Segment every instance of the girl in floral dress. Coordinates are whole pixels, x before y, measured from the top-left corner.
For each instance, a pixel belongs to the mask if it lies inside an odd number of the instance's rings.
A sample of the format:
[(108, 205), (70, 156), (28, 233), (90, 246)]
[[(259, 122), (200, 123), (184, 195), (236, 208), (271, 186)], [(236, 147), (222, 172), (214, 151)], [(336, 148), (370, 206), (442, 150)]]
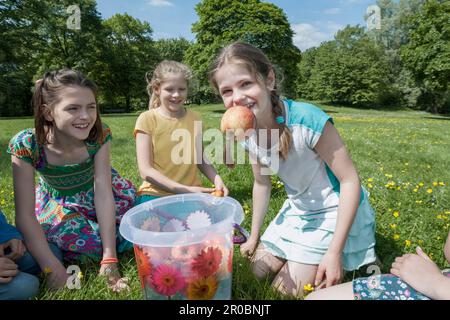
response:
[[(22, 232), (27, 248), (36, 259), (42, 270), (51, 271), (48, 277), (48, 287), (59, 288), (64, 286), (67, 278), (66, 269), (50, 250), (47, 242), (55, 244), (63, 252), (66, 262), (82, 261), (88, 258), (100, 261), (100, 274), (107, 275), (107, 283), (114, 291), (127, 287), (125, 278), (121, 278), (118, 268), (117, 252), (121, 252), (132, 247), (117, 231), (121, 218), (133, 205), (135, 194), (135, 188), (129, 181), (121, 177), (110, 165), (110, 146), (112, 137), (110, 129), (101, 121), (96, 101), (96, 85), (79, 72), (65, 69), (46, 73), (43, 78), (37, 81), (33, 98), (35, 118), (35, 128), (22, 130), (10, 140), (8, 151), (12, 156), (17, 228)], [(39, 172), (39, 181), (35, 189), (35, 171)]]

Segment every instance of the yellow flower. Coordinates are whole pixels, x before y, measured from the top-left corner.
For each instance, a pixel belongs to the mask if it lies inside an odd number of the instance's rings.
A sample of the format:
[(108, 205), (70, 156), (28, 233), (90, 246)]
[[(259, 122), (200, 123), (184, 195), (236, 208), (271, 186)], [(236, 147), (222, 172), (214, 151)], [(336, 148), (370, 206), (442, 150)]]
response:
[(387, 174), (386, 172), (385, 176), (388, 178), (392, 178), (394, 176), (391, 174)]
[(416, 187), (414, 190), (413, 188), (413, 192), (418, 192), (418, 189)]
[(1, 205), (5, 205), (6, 203), (6, 202), (3, 198), (0, 203)]
[(420, 200), (417, 200), (415, 202), (418, 204), (420, 204), (424, 201)]
[(80, 271), (78, 274), (78, 278), (81, 279), (84, 277), (83, 273)]
[(422, 183), (421, 181), (419, 184), (420, 187), (423, 187), (424, 185), (423, 181)]
[(403, 164), (406, 166), (408, 166), (410, 164), (407, 162)]
[(392, 229), (396, 229), (397, 225), (395, 224), (390, 224), (390, 228)]
[(430, 194), (434, 191), (430, 188), (429, 189), (428, 188), (426, 192)]
[(371, 182), (373, 182), (374, 179), (372, 178), (370, 178), (366, 181)]
[(437, 217), (435, 218), (439, 219), (443, 219), (443, 216), (441, 215), (437, 215)]
[(433, 182), (433, 184), (432, 182), (433, 186), (438, 186), (438, 182)]
[(439, 186), (445, 186), (445, 183), (443, 182), (439, 182)]
[(421, 245), (423, 244), (423, 240), (418, 240), (418, 244)]
[(445, 211), (445, 214), (450, 214), (450, 211)]
[(310, 284), (306, 284), (308, 285), (304, 285), (303, 289), (305, 290), (303, 291), (310, 292), (314, 291), (314, 287)]
[(410, 247), (411, 245), (411, 241), (409, 240), (405, 240), (405, 245), (406, 247)]
[(398, 211), (394, 211), (393, 214), (394, 217), (397, 218), (399, 217), (399, 212)]
[(374, 187), (373, 186), (370, 182), (368, 185), (368, 189), (369, 187), (370, 189)]
[(52, 269), (49, 267), (45, 267), (43, 271), (45, 275), (46, 274), (52, 273)]
[(393, 238), (394, 240), (398, 240), (400, 237), (400, 235), (396, 234), (394, 234)]

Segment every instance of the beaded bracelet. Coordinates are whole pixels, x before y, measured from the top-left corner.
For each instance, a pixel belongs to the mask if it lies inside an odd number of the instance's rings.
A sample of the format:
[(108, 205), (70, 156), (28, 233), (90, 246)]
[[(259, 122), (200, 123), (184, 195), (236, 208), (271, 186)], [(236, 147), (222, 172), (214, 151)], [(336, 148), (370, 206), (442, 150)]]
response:
[(104, 258), (106, 259), (102, 259), (100, 263), (100, 265), (106, 264), (117, 263), (120, 261), (116, 258)]

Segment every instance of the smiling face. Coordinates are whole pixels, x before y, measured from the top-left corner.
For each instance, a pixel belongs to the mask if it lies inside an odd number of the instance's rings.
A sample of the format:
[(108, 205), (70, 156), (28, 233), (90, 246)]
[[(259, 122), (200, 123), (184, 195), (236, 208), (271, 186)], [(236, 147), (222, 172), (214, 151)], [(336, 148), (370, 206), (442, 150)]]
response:
[(183, 107), (187, 97), (187, 81), (183, 77), (179, 76), (173, 76), (166, 79), (158, 86), (154, 90), (155, 94), (159, 96), (160, 101), (160, 105), (167, 113), (172, 114), (178, 114), (183, 111)]
[(271, 71), (266, 79), (259, 79), (246, 68), (243, 64), (232, 62), (227, 62), (220, 67), (215, 74), (214, 78), (219, 92), (227, 109), (236, 106), (243, 106), (249, 108), (254, 114), (257, 120), (269, 119), (272, 114), (272, 108), (270, 92), (274, 87), (274, 77)]
[(95, 124), (97, 117), (97, 106), (94, 94), (91, 89), (77, 86), (68, 86), (61, 89), (59, 93), (60, 100), (51, 107), (45, 106), (46, 109), (44, 113), (47, 121), (53, 122), (54, 132), (55, 136), (63, 136), (67, 139), (86, 140), (89, 135), (91, 130)]

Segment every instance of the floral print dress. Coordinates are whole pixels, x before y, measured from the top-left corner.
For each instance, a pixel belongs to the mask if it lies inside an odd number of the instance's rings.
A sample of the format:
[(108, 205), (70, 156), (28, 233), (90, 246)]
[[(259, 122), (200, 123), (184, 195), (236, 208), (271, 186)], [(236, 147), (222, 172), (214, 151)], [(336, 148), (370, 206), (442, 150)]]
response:
[[(82, 260), (89, 257), (95, 260), (100, 260), (102, 256), (102, 246), (96, 214), (94, 200), (94, 159), (97, 152), (106, 142), (112, 139), (111, 130), (104, 123), (101, 144), (94, 141), (86, 140), (85, 143), (90, 157), (82, 163), (62, 166), (53, 165), (47, 162), (43, 146), (37, 144), (34, 129), (25, 129), (14, 136), (9, 143), (8, 152), (33, 166), (39, 174), (39, 181), (36, 188), (35, 214), (45, 233), (48, 241), (54, 243), (63, 251), (65, 260), (70, 261)], [(132, 248), (132, 244), (123, 239), (118, 231), (118, 226), (123, 215), (133, 206), (136, 190), (131, 182), (121, 177), (118, 172), (112, 169), (112, 189), (116, 211), (116, 233), (117, 251), (121, 252)]]
[[(430, 298), (417, 291), (399, 278), (391, 274), (384, 274), (363, 278), (353, 279), (353, 292), (355, 300), (430, 300)], [(450, 270), (444, 270), (443, 273), (445, 276), (450, 277)]]

